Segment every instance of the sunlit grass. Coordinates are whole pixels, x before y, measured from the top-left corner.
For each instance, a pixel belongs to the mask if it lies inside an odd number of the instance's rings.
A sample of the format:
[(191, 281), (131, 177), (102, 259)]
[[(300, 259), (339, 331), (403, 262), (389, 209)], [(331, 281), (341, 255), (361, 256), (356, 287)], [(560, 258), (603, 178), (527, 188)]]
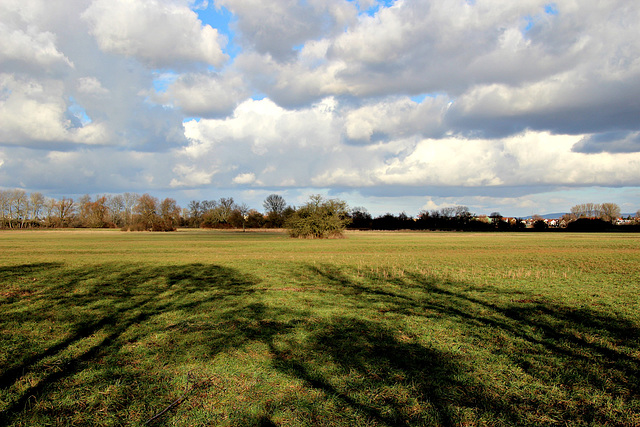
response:
[(640, 241), (634, 235), (411, 233), (348, 233), (347, 239), (323, 241), (288, 239), (284, 233), (251, 233), (186, 230), (163, 234), (106, 231), (0, 232), (0, 424), (19, 425), (140, 425), (164, 411), (151, 425), (640, 425), (640, 307), (637, 296), (640, 279)]

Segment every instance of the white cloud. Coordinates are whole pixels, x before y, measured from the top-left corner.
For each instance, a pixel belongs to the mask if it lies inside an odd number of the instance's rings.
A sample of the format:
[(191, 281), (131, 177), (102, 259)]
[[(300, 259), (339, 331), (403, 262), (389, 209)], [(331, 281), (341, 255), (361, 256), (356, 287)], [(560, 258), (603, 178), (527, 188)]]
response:
[(185, 74), (178, 77), (169, 87), (166, 93), (157, 98), (162, 102), (170, 102), (183, 111), (185, 115), (192, 116), (206, 117), (225, 116), (231, 113), (238, 104), (249, 96), (249, 93), (241, 75), (229, 73), (222, 74)]
[[(552, 135), (546, 132), (528, 132), (501, 139), (469, 139), (456, 137), (424, 139), (419, 137), (420, 129), (412, 136), (403, 134), (403, 123), (414, 121), (411, 115), (421, 107), (409, 100), (397, 100), (389, 105), (381, 104), (346, 112), (330, 98), (311, 108), (295, 112), (287, 111), (267, 100), (245, 102), (237, 108), (232, 119), (192, 121), (185, 125), (187, 135), (192, 142), (183, 151), (198, 167), (228, 165), (258, 171), (254, 177), (266, 185), (276, 186), (288, 182), (301, 186), (324, 187), (328, 186), (347, 187), (393, 186), (424, 187), (430, 186), (475, 188), (538, 185), (635, 185), (640, 182), (640, 174), (636, 169), (640, 156), (573, 153), (572, 148), (583, 136)], [(352, 126), (353, 116), (374, 110), (373, 118), (382, 117), (398, 108), (406, 114), (389, 114), (393, 117), (404, 116), (407, 120), (381, 125), (388, 133), (385, 140), (365, 145), (351, 145), (347, 143), (354, 136)], [(228, 181), (239, 183), (238, 176), (229, 176)], [(306, 158), (314, 161), (299, 161)]]
[(368, 103), (347, 113), (346, 118), (346, 134), (349, 139), (367, 142), (371, 142), (372, 138), (377, 135), (378, 139), (391, 139), (420, 134), (435, 136), (443, 133), (442, 120), (448, 108), (449, 99), (444, 96), (426, 97), (421, 103), (415, 102), (406, 97), (387, 98), (382, 101)]
[(0, 62), (10, 63), (15, 62), (22, 64), (36, 65), (48, 69), (62, 65), (66, 67), (73, 67), (72, 63), (65, 55), (60, 52), (56, 46), (56, 38), (53, 33), (46, 31), (38, 31), (36, 28), (29, 26), (25, 29), (19, 28), (10, 28), (5, 22), (0, 22)]
[(210, 184), (213, 176), (216, 172), (215, 170), (207, 172), (200, 170), (198, 170), (194, 167), (182, 164), (178, 164), (172, 171), (179, 177), (171, 179), (170, 184), (171, 187), (196, 187)]
[[(4, 0), (0, 7), (0, 137), (3, 186), (46, 184), (63, 190), (69, 185), (85, 194), (93, 189), (148, 192), (164, 189), (202, 194), (206, 198), (211, 191), (282, 191), (300, 198), (317, 191), (354, 197), (363, 206), (370, 199), (378, 211), (424, 206), (475, 205), (478, 211), (491, 204), (501, 211), (509, 206), (528, 211), (554, 198), (554, 203), (579, 203), (577, 189), (588, 186), (632, 189), (639, 188), (640, 39), (636, 37), (640, 6), (636, 2), (613, 0), (596, 4), (559, 0), (552, 4), (543, 0), (409, 1), (285, 0), (281, 1), (225, 0), (208, 5), (233, 12), (228, 45), (224, 25), (218, 30), (200, 21), (194, 9), (208, 6), (187, 0), (70, 0), (52, 3), (42, 0)], [(633, 204), (632, 192), (619, 190), (620, 199)], [(556, 197), (559, 187), (574, 189)]]
[(104, 88), (99, 80), (95, 77), (83, 77), (78, 80), (78, 91), (81, 93), (94, 96), (101, 97), (108, 94), (110, 92), (105, 88)]
[(0, 122), (4, 123), (0, 130), (0, 143), (15, 145), (23, 145), (27, 144), (36, 146), (53, 142), (57, 143), (100, 144), (107, 143), (108, 133), (105, 127), (99, 123), (92, 123), (84, 127), (79, 124), (74, 124), (68, 113), (66, 104), (63, 97), (63, 84), (54, 80), (45, 80), (39, 81), (21, 78), (16, 78), (12, 75), (0, 74), (0, 92), (5, 94), (0, 100)]
[(395, 158), (374, 173), (382, 183), (398, 185), (418, 185), (475, 187), (545, 185), (637, 185), (640, 181), (640, 154), (626, 155), (603, 154), (598, 156), (572, 152), (572, 146), (582, 137), (533, 132), (526, 133), (499, 140), (477, 140), (455, 139), (425, 140), (419, 142), (413, 152), (404, 158)]
[(226, 7), (237, 16), (236, 28), (242, 42), (245, 46), (262, 54), (267, 54), (279, 61), (289, 59), (295, 55), (294, 47), (319, 37), (327, 32), (340, 31), (349, 23), (355, 19), (357, 13), (356, 9), (352, 4), (339, 0), (314, 0), (302, 2), (295, 0), (265, 1), (256, 0), (220, 0), (217, 4)]
[(221, 67), (228, 58), (221, 50), (226, 41), (215, 29), (208, 25), (203, 26), (196, 13), (189, 9), (187, 2), (155, 0), (134, 1), (116, 0), (94, 0), (90, 7), (82, 15), (90, 25), (90, 29), (102, 50), (127, 56), (132, 56), (153, 67), (181, 67), (188, 66), (192, 63), (203, 63)]
[(255, 182), (256, 178), (254, 173), (244, 173), (238, 175), (234, 178), (233, 179), (233, 183), (238, 184), (251, 184)]
[[(235, 110), (233, 117), (226, 119), (191, 121), (185, 123), (185, 134), (192, 142), (180, 153), (200, 168), (221, 168), (230, 173), (236, 169), (254, 171), (255, 179), (265, 185), (278, 186), (288, 183), (309, 182), (309, 175), (326, 166), (324, 162), (334, 157), (339, 163), (339, 158), (333, 154), (341, 150), (340, 139), (340, 123), (335, 121), (335, 112), (336, 102), (332, 99), (327, 99), (309, 108), (298, 111), (289, 111), (279, 107), (268, 99), (257, 101), (249, 100), (242, 103)], [(221, 182), (230, 184), (237, 175), (226, 175)], [(318, 164), (311, 165), (310, 160)]]

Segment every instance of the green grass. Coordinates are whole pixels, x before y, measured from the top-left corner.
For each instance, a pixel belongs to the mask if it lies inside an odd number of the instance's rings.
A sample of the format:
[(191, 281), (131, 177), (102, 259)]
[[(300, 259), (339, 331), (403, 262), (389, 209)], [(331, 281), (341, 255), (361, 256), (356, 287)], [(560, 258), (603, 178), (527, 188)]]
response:
[(584, 234), (352, 233), (340, 240), (297, 240), (280, 233), (187, 231), (172, 233), (127, 233), (116, 231), (0, 232), (0, 425), (141, 425), (162, 412), (150, 425), (286, 425), (291, 426), (474, 425), (640, 425), (640, 238), (629, 234)]

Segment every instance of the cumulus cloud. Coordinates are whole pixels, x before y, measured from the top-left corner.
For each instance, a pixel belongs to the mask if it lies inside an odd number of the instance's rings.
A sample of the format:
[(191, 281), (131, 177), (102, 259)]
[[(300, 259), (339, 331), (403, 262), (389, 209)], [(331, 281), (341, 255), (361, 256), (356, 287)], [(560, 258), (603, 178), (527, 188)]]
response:
[(20, 145), (59, 144), (69, 143), (90, 144), (102, 144), (106, 142), (108, 137), (106, 129), (99, 123), (94, 123), (84, 126), (72, 120), (68, 111), (68, 106), (62, 96), (63, 86), (58, 82), (53, 80), (37, 81), (29, 79), (17, 78), (11, 75), (0, 74), (0, 92), (6, 94), (1, 98), (0, 107), (0, 122), (4, 123), (0, 130), (0, 144)]
[(0, 3), (0, 63), (4, 72), (42, 72), (62, 70), (73, 67), (72, 61), (59, 49), (56, 34), (43, 29), (29, 21), (29, 17), (37, 11), (38, 7), (32, 7), (24, 2), (8, 1)]
[(432, 136), (441, 136), (444, 131), (443, 124), (443, 119), (449, 107), (449, 99), (445, 96), (426, 97), (422, 102), (416, 102), (406, 97), (400, 97), (388, 98), (382, 101), (370, 102), (349, 111), (346, 115), (345, 129), (347, 137), (350, 141), (370, 143), (391, 138), (397, 138), (415, 135)]
[(26, 29), (26, 31), (16, 28), (9, 28), (5, 23), (0, 23), (0, 61), (6, 64), (31, 64), (43, 67), (48, 68), (58, 65), (62, 65), (72, 67), (73, 65), (69, 59), (57, 49), (56, 44), (55, 35), (50, 32), (40, 32), (32, 27)]
[(102, 86), (101, 82), (95, 77), (83, 77), (78, 80), (78, 91), (81, 93), (100, 97), (104, 95), (108, 94), (108, 90)]
[(340, 30), (355, 19), (357, 12), (356, 8), (350, 3), (339, 0), (315, 0), (302, 2), (295, 0), (266, 1), (254, 0), (220, 0), (217, 4), (226, 7), (236, 15), (237, 19), (236, 27), (241, 41), (244, 45), (255, 50), (261, 54), (267, 54), (278, 60), (290, 59), (295, 55), (294, 48), (327, 33), (331, 33), (334, 28)]
[[(332, 95), (347, 95), (361, 97), (395, 96), (401, 94), (442, 93), (459, 102), (460, 109), (452, 118), (451, 125), (497, 135), (520, 132), (528, 127), (544, 130), (578, 133), (581, 126), (603, 127), (630, 126), (639, 111), (635, 101), (639, 94), (640, 41), (631, 34), (640, 14), (639, 8), (622, 1), (609, 2), (601, 7), (578, 7), (571, 1), (557, 2), (555, 9), (540, 1), (502, 2), (485, 0), (474, 2), (443, 2), (436, 4), (426, 1), (396, 2), (392, 7), (380, 9), (374, 16), (363, 14), (344, 33), (306, 42), (294, 61), (277, 61), (269, 52), (249, 53), (237, 61), (260, 89), (281, 105), (298, 106)], [(615, 25), (599, 25), (598, 22), (615, 22)], [(488, 119), (486, 132), (480, 123)]]
[[(583, 136), (555, 135), (546, 132), (529, 131), (504, 138), (488, 139), (452, 137), (423, 138), (419, 129), (411, 135), (405, 135), (402, 122), (389, 124), (386, 139), (365, 145), (349, 144), (355, 133), (350, 124), (361, 110), (354, 110), (346, 114), (334, 100), (328, 99), (305, 110), (290, 112), (267, 100), (246, 102), (239, 106), (231, 119), (191, 121), (184, 126), (191, 144), (183, 150), (182, 156), (201, 170), (208, 164), (217, 169), (225, 167), (228, 173), (219, 175), (219, 179), (235, 183), (259, 181), (268, 186), (279, 186), (286, 182), (298, 186), (352, 188), (387, 186), (398, 188), (462, 187), (481, 192), (494, 187), (493, 193), (515, 186), (635, 185), (640, 181), (640, 172), (636, 171), (640, 155), (615, 155), (591, 156), (571, 150)], [(397, 100), (398, 104), (415, 112), (420, 107), (411, 102)], [(257, 171), (254, 176), (232, 174), (236, 169)], [(306, 157), (316, 160), (301, 162), (295, 160)], [(380, 118), (384, 115), (383, 106), (378, 106)], [(298, 125), (313, 122), (314, 127)]]
[(251, 184), (255, 182), (256, 181), (255, 174), (253, 173), (242, 173), (233, 178), (233, 183), (238, 184)]
[(196, 13), (189, 9), (187, 2), (180, 2), (156, 0), (145, 1), (105, 0), (94, 0), (90, 7), (82, 15), (90, 25), (90, 29), (102, 50), (136, 58), (152, 67), (178, 67), (191, 66), (193, 62), (208, 64), (221, 67), (228, 58), (221, 50), (226, 42), (215, 29), (208, 25), (203, 26)]
[(209, 171), (197, 170), (195, 167), (182, 164), (178, 164), (173, 170), (175, 177), (171, 179), (170, 184), (171, 187), (197, 187), (209, 184), (211, 183), (212, 177), (216, 172), (216, 170), (207, 170)]
[(573, 152), (586, 153), (601, 153), (605, 152), (614, 153), (636, 153), (640, 152), (640, 132), (635, 132), (616, 131), (612, 132), (608, 132), (586, 136), (576, 143), (572, 148)]
[(260, 198), (276, 190), (303, 200), (309, 193), (345, 194), (368, 207), (367, 199), (380, 211), (386, 207), (473, 205), (480, 209), (491, 204), (529, 211), (551, 199), (556, 203), (579, 203), (576, 188), (636, 189), (617, 193), (627, 200), (640, 185), (640, 121), (640, 39), (636, 37), (640, 5), (624, 0), (579, 4), (572, 0), (470, 1), (281, 0), (277, 1), (231, 0), (198, 3), (188, 0), (71, 0), (53, 3), (42, 0), (6, 0), (0, 3), (0, 178), (5, 186), (38, 187), (38, 181), (62, 190), (70, 186), (82, 193), (102, 191), (170, 191), (208, 195), (207, 190), (238, 191)]
[(249, 96), (250, 92), (246, 87), (241, 75), (233, 73), (220, 74), (216, 73), (190, 73), (179, 76), (168, 88), (166, 92), (157, 96), (158, 101), (162, 103), (170, 103), (184, 112), (186, 116), (210, 117), (225, 116), (231, 113), (238, 104)]

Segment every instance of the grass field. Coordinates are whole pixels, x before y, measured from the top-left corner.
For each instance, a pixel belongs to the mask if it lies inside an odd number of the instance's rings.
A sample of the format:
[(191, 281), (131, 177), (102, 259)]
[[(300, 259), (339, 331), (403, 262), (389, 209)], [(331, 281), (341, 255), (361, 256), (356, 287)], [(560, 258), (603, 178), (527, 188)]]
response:
[(173, 233), (128, 233), (116, 231), (0, 232), (0, 425), (254, 425), (269, 426), (486, 425), (640, 425), (640, 238), (634, 234), (352, 233), (340, 240), (294, 240), (281, 233), (183, 230)]

